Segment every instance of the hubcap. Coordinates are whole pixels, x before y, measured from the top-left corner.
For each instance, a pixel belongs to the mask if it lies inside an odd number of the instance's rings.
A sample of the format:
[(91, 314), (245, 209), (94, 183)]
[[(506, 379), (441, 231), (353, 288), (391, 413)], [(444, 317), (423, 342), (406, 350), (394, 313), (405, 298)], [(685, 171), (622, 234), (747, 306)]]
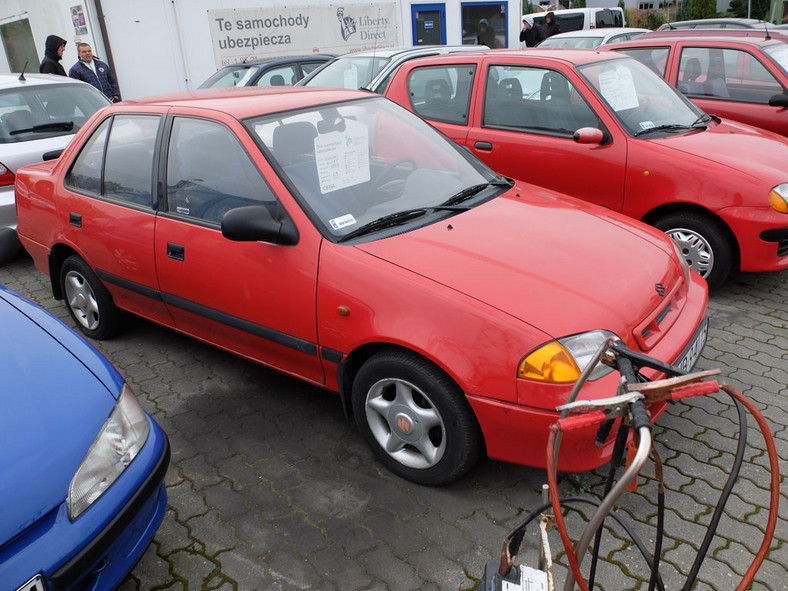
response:
[(706, 239), (698, 233), (688, 229), (682, 228), (675, 228), (666, 232), (676, 243), (682, 252), (689, 267), (699, 273), (702, 277), (706, 278), (712, 271), (714, 264), (714, 256), (712, 248)]
[(397, 379), (383, 379), (374, 384), (368, 392), (365, 407), (367, 421), (377, 443), (394, 459), (406, 467), (417, 469), (425, 469), (437, 464), (444, 455), (446, 447), (445, 427), (437, 409), (422, 391), (411, 383)]
[(93, 330), (97, 328), (100, 322), (100, 314), (98, 304), (89, 283), (85, 280), (84, 276), (75, 271), (70, 271), (65, 278), (64, 287), (66, 300), (77, 321), (85, 328), (89, 330)]

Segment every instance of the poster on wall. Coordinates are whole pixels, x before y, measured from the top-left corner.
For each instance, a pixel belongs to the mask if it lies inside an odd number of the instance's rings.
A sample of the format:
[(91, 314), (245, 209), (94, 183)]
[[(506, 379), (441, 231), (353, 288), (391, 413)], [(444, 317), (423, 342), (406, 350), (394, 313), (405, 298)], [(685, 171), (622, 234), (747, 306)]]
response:
[(207, 11), (215, 60), (217, 68), (242, 61), (276, 55), (290, 55), (316, 53), (343, 53), (396, 46), (401, 44), (399, 29), (399, 12), (397, 4), (393, 3), (340, 4), (311, 6), (295, 6), (276, 8), (230, 9), (216, 9)]
[(87, 34), (86, 20), (84, 10), (82, 5), (71, 6), (70, 9), (72, 21), (76, 37), (79, 37)]

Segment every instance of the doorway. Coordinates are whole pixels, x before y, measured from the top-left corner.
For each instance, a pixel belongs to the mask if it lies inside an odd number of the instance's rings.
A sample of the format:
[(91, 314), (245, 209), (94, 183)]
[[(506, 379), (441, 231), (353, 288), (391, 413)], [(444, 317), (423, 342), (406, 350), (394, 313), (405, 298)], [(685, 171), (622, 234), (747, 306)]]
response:
[(413, 45), (446, 45), (445, 4), (417, 4), (411, 5), (413, 40)]

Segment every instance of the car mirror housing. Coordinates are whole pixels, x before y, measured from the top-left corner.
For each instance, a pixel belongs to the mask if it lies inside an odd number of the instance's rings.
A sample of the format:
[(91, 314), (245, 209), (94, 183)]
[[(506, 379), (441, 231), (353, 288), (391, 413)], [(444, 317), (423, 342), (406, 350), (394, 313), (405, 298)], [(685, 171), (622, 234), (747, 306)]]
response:
[(583, 144), (600, 144), (605, 140), (605, 135), (603, 131), (597, 128), (591, 127), (583, 127), (574, 132), (573, 139), (576, 143)]
[(784, 94), (776, 94), (771, 96), (768, 103), (770, 106), (777, 107), (788, 108), (788, 95)]
[(227, 212), (223, 217), (221, 225), (223, 236), (229, 240), (238, 241), (263, 241), (283, 245), (294, 245), (298, 243), (298, 232), (292, 221), (287, 218), (281, 221), (274, 218), (266, 207), (261, 205), (255, 205), (234, 208)]

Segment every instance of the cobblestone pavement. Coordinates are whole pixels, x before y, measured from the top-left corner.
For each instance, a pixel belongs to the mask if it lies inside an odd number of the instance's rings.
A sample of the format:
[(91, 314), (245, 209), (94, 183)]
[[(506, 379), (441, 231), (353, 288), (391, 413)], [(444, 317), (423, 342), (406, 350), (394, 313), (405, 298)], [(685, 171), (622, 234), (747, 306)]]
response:
[[(484, 460), (461, 482), (442, 488), (423, 488), (398, 479), (383, 469), (344, 417), (337, 397), (136, 318), (119, 338), (94, 344), (120, 369), (144, 405), (169, 434), (173, 455), (168, 477), (169, 510), (150, 548), (120, 590), (335, 590), (473, 590), (487, 561), (497, 560), (504, 535), (540, 503), (544, 471)], [(712, 297), (710, 338), (699, 368), (721, 368), (725, 379), (754, 400), (767, 417), (776, 438), (783, 474), (788, 467), (788, 414), (784, 400), (788, 392), (788, 273), (740, 275)], [(655, 435), (664, 463), (668, 491), (662, 575), (668, 590), (681, 588), (732, 464), (737, 433), (736, 416), (729, 399), (717, 396), (674, 406), (659, 420)], [(750, 564), (766, 522), (769, 497), (768, 463), (762, 438), (754, 427), (740, 477), (700, 574), (697, 589), (732, 590)], [(597, 580), (604, 590), (646, 589), (647, 568), (620, 528), (607, 530)], [(0, 282), (27, 296), (71, 325), (64, 305), (52, 298), (47, 278), (23, 255), (0, 269)], [(777, 538), (752, 588), (775, 590), (788, 588), (788, 503), (783, 485)], [(656, 489), (650, 465), (637, 493), (625, 495), (621, 508), (645, 543), (653, 547), (656, 518)], [(565, 493), (599, 494), (604, 474), (600, 471), (563, 476), (561, 485)], [(528, 530), (518, 562), (536, 566), (536, 527)], [(571, 509), (568, 519), (577, 537), (581, 526), (578, 509)], [(563, 582), (566, 570), (557, 565), (558, 580)]]

